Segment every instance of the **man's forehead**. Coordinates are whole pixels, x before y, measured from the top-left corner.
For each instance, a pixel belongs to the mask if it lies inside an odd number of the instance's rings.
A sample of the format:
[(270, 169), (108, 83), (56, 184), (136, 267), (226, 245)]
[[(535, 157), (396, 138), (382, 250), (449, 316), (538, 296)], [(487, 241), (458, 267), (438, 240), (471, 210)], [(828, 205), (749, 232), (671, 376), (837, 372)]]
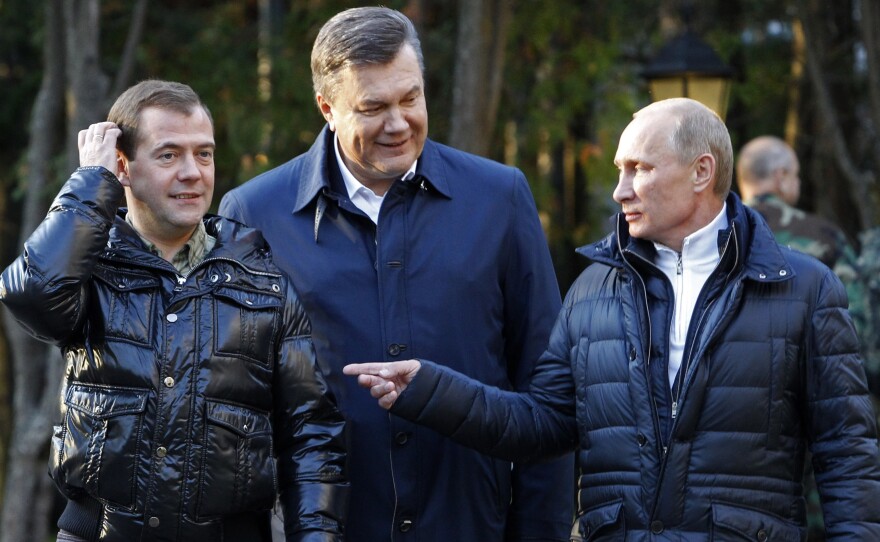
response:
[(669, 123), (657, 122), (652, 119), (644, 119), (637, 117), (627, 127), (622, 134), (615, 158), (615, 163), (620, 163), (644, 160), (648, 156), (654, 157), (669, 151), (671, 147), (669, 128)]
[(148, 143), (151, 147), (178, 146), (182, 143), (193, 144), (201, 146), (215, 146), (213, 128), (210, 120), (202, 108), (196, 108), (187, 113), (166, 108), (151, 107), (141, 111), (141, 142)]

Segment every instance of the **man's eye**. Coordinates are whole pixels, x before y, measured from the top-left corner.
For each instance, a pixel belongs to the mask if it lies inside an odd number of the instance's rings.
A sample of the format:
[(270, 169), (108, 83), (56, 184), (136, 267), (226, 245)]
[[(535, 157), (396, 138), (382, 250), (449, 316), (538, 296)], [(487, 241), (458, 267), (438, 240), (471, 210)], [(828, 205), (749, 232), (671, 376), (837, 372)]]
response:
[(160, 155), (160, 159), (165, 160), (170, 160), (174, 158), (174, 154), (170, 152), (167, 152)]

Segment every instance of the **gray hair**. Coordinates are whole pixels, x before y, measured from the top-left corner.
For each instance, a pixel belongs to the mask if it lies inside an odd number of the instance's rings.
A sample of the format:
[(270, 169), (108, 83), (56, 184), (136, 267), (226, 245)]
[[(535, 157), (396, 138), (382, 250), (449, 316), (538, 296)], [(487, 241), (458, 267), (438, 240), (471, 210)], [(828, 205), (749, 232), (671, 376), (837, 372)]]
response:
[(730, 135), (724, 123), (716, 113), (698, 101), (686, 98), (674, 98), (655, 102), (636, 112), (633, 116), (651, 112), (673, 115), (677, 123), (671, 136), (671, 144), (681, 164), (686, 164), (702, 154), (709, 153), (715, 158), (716, 167), (714, 193), (723, 199), (727, 197), (732, 184), (734, 159)]
[(424, 71), (424, 62), (420, 43), (416, 29), (411, 20), (398, 11), (384, 7), (358, 7), (340, 12), (324, 24), (315, 40), (311, 55), (311, 68), (314, 92), (316, 96), (320, 94), (329, 100), (334, 96), (339, 86), (341, 71), (353, 66), (374, 65), (383, 65), (392, 62), (403, 47), (408, 44), (416, 54), (422, 74)]
[(770, 177), (778, 170), (792, 170), (796, 162), (796, 156), (793, 150), (786, 142), (776, 136), (760, 136), (748, 142), (740, 151), (737, 167), (738, 181), (753, 184), (759, 184)]

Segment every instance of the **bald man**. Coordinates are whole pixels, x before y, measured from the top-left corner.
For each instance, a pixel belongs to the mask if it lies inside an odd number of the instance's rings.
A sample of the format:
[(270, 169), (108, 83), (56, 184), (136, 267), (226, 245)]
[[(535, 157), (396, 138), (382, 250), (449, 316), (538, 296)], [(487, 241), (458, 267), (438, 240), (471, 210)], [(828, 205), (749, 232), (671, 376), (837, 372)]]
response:
[(854, 260), (854, 253), (843, 231), (832, 222), (819, 216), (808, 213), (795, 207), (800, 195), (799, 161), (793, 149), (783, 140), (774, 136), (760, 136), (750, 141), (741, 149), (737, 163), (737, 183), (744, 203), (756, 210), (764, 217), (779, 243), (799, 251), (812, 255), (833, 269), (838, 262)]

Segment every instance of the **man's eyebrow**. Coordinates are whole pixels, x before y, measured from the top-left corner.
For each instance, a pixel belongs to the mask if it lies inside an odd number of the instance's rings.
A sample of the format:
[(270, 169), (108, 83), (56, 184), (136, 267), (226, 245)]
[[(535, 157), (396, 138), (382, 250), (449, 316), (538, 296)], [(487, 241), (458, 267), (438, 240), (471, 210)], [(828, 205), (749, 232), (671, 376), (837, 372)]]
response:
[[(153, 148), (154, 152), (155, 151), (166, 149), (170, 149), (177, 150), (184, 148), (187, 146), (173, 141), (164, 141), (156, 144)], [(195, 148), (201, 149), (206, 148), (216, 149), (216, 143), (211, 141), (205, 141), (205, 142), (198, 144), (193, 145), (194, 149)]]
[[(388, 102), (386, 100), (369, 96), (366, 96), (360, 101), (361, 105), (382, 105)], [(419, 94), (423, 93), (423, 88), (421, 84), (414, 84), (403, 96), (411, 96), (415, 94)]]

